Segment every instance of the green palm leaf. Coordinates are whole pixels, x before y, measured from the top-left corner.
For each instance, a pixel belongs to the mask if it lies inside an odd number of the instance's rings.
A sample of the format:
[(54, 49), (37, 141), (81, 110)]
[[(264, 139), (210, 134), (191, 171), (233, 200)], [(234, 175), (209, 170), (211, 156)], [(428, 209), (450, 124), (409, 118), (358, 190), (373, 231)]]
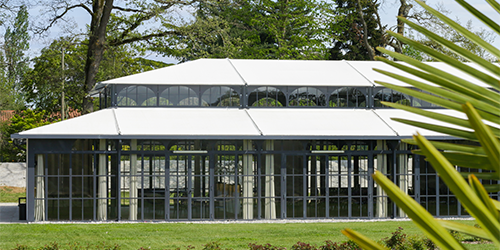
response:
[(476, 194), (481, 200), (489, 210), (494, 217), (495, 217), (497, 221), (500, 219), (500, 215), (494, 205), (485, 189), (479, 181), (476, 176), (473, 175), (469, 175), (469, 182), (472, 188)]
[(412, 198), (406, 194), (397, 186), (393, 183), (384, 175), (381, 172), (377, 171), (372, 176), (379, 186), (380, 185), (393, 201), (399, 206), (426, 235), (442, 249), (465, 249), (438, 221), (434, 219), (430, 213)]
[(356, 242), (362, 249), (383, 250), (389, 249), (385, 247), (380, 245), (361, 234), (353, 230), (347, 228), (341, 231), (341, 232), (352, 240)]
[(440, 12), (434, 9), (427, 5), (423, 2), (418, 0), (414, 0), (433, 15), (437, 17), (451, 27), (466, 37), (470, 40), (481, 46), (483, 48), (488, 51), (495, 56), (495, 57), (500, 58), (500, 50), (498, 49), (494, 46), (485, 41), (475, 34), (457, 23)]
[(427, 159), (438, 173), (443, 181), (467, 210), (476, 220), (479, 225), (486, 231), (489, 237), (496, 245), (500, 247), (500, 224), (495, 215), (492, 214), (486, 206), (467, 183), (455, 169), (437, 149), (433, 147), (431, 143), (421, 135), (418, 135), (413, 138), (415, 138), (420, 148), (424, 153), (426, 155)]
[[(465, 145), (461, 144), (451, 143), (436, 141), (431, 141), (431, 144), (438, 149), (443, 150), (460, 152), (473, 154), (477, 155), (481, 155), (485, 156), (486, 155), (483, 148), (479, 146), (469, 145)], [(412, 139), (403, 139), (402, 141), (409, 144), (415, 145), (417, 144), (416, 140)]]
[[(402, 21), (409, 26), (419, 32), (434, 40), (458, 54), (471, 61), (476, 63), (491, 72), (500, 77), (500, 73), (498, 67), (492, 64), (488, 61), (465, 49), (448, 40), (447, 40), (436, 34), (426, 29), (425, 28), (407, 20), (407, 19), (401, 17), (397, 17)], [(499, 84), (497, 83), (492, 86), (498, 88)]]
[(454, 230), (463, 233), (473, 236), (478, 237), (485, 239), (488, 239), (488, 236), (484, 230), (471, 226), (456, 222), (444, 220), (438, 220), (441, 225), (446, 228), (450, 230)]
[[(499, 80), (492, 76), (484, 73), (466, 64), (462, 63), (451, 57), (426, 46), (414, 40), (405, 37), (397, 33), (392, 32), (388, 30), (388, 34), (407, 44), (416, 48), (436, 59), (467, 73), (484, 82), (497, 89), (500, 87)], [(500, 74), (498, 68), (493, 72), (496, 74)], [(490, 63), (491, 66), (495, 67), (495, 66)]]
[[(457, 2), (480, 20), (485, 24), (488, 26), (493, 30), (499, 34), (500, 34), (500, 25), (499, 25), (494, 21), (489, 18), (472, 6), (466, 2), (462, 0), (456, 0)], [(493, 4), (496, 4), (498, 8), (499, 12), (500, 10), (500, 6), (497, 2), (493, 1), (489, 1)]]
[(493, 133), (482, 121), (480, 116), (475, 109), (469, 102), (463, 105), (464, 110), (468, 117), (470, 122), (474, 129), (476, 135), (484, 149), (492, 165), (500, 168), (500, 144), (499, 140), (495, 137)]
[[(470, 97), (481, 99), (487, 98), (485, 101), (495, 106), (498, 106), (500, 94), (488, 90), (484, 88), (459, 77), (433, 67), (425, 63), (404, 55), (379, 47), (378, 50), (399, 60), (401, 60), (423, 71), (443, 79), (439, 82), (432, 82), (441, 86), (458, 92), (466, 95), (470, 95)], [(387, 62), (387, 59), (383, 59), (377, 56), (375, 59)], [(396, 63), (389, 63), (393, 66)]]

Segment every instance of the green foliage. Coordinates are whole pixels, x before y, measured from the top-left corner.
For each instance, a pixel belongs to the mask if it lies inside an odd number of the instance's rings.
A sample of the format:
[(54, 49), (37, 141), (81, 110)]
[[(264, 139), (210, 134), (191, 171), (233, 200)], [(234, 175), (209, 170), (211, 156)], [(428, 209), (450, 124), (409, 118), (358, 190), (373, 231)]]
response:
[(272, 245), (268, 243), (263, 245), (260, 245), (256, 243), (249, 243), (248, 245), (251, 250), (283, 250), (287, 249), (283, 247), (272, 246)]
[[(449, 26), (443, 21), (426, 10), (422, 8), (414, 15), (419, 15), (418, 23), (423, 27), (465, 49), (487, 60), (494, 61), (494, 57), (483, 48), (456, 30)], [(410, 27), (406, 34), (406, 36), (415, 40), (442, 53), (461, 61), (466, 62), (466, 58), (459, 56), (447, 47), (415, 30)], [(407, 44), (403, 44), (403, 54), (421, 61), (437, 61), (436, 59)], [(465, 22), (464, 28), (473, 31), (474, 34), (489, 42), (493, 42), (494, 37), (494, 33), (483, 28), (479, 28), (473, 25), (472, 20), (469, 20)], [(450, 17), (452, 13), (443, 6), (438, 5), (436, 10)], [(460, 23), (458, 17), (455, 22)], [(414, 6), (417, 8), (421, 6)]]
[[(64, 81), (64, 87), (66, 107), (76, 110), (82, 110), (83, 98), (88, 94), (85, 90), (84, 85), (85, 75), (84, 71), (87, 51), (86, 41), (73, 40), (66, 38), (60, 38), (53, 41), (51, 45), (42, 49), (41, 55), (33, 59), (34, 66), (29, 71), (27, 76), (22, 84), (22, 89), (25, 94), (27, 102), (34, 108), (45, 110), (50, 113), (60, 112), (61, 108), (61, 99), (63, 88), (62, 82)], [(126, 46), (122, 46), (109, 49), (104, 53), (96, 79), (101, 81), (142, 72), (162, 67), (169, 66), (164, 63), (140, 58), (138, 53)], [(62, 67), (62, 59), (64, 55), (64, 70)]]
[(49, 124), (56, 121), (56, 119), (52, 117), (45, 111), (39, 111), (28, 109), (27, 110), (17, 111), (11, 119), (10, 122), (0, 127), (1, 140), (0, 141), (0, 154), (2, 154), (2, 158), (7, 162), (16, 161), (26, 161), (26, 149), (24, 143), (14, 142), (10, 137), (10, 135), (16, 133), (38, 127)]
[(222, 1), (207, 1), (201, 2), (197, 11), (195, 22), (181, 30), (179, 40), (183, 47), (176, 56), (183, 61), (201, 58), (230, 58), (273, 59), (326, 59), (325, 43), (330, 35), (325, 25), (331, 21), (332, 17), (329, 11), (330, 5), (321, 1), (292, 0), (286, 1), (278, 1), (224, 0)]
[(4, 50), (2, 54), (0, 51), (0, 110), (11, 109), (19, 110), (24, 106), (24, 100), (20, 90), (21, 90), (21, 83), (29, 67), (29, 59), (26, 55), (29, 48), (29, 43), (30, 37), (28, 33), (28, 13), (26, 5), (22, 5), (19, 10), (11, 27), (7, 27), (4, 37)]
[(57, 250), (61, 249), (74, 250), (94, 249), (111, 250), (115, 250), (120, 249), (120, 246), (116, 244), (112, 245), (104, 243), (93, 245), (87, 244), (89, 245), (81, 245), (80, 243), (76, 242), (71, 243), (66, 245), (62, 245), (56, 242), (52, 242), (52, 243), (47, 244), (42, 247), (38, 248), (31, 248), (25, 245), (19, 245), (19, 244), (13, 249), (18, 250), (30, 250), (34, 249), (39, 250)]
[[(458, 239), (447, 230), (457, 231), (471, 236), (478, 237), (492, 241), (495, 247), (500, 248), (500, 202), (489, 197), (488, 192), (498, 192), (500, 188), (498, 184), (483, 186), (477, 175), (488, 180), (500, 181), (500, 132), (498, 128), (500, 124), (500, 71), (498, 66), (485, 59), (466, 46), (458, 44), (404, 18), (399, 18), (406, 24), (446, 48), (447, 52), (397, 34), (388, 32), (400, 41), (413, 47), (433, 58), (474, 77), (488, 88), (484, 87), (438, 69), (407, 56), (381, 48), (379, 50), (394, 58), (405, 62), (414, 67), (408, 67), (380, 57), (376, 58), (408, 73), (430, 82), (438, 87), (419, 81), (381, 70), (376, 71), (407, 83), (430, 94), (421, 94), (409, 88), (403, 88), (384, 82), (376, 82), (382, 85), (449, 109), (460, 112), (468, 118), (463, 119), (393, 103), (382, 103), (388, 106), (398, 108), (444, 122), (456, 128), (396, 118), (392, 119), (407, 124), (471, 141), (481, 146), (469, 145), (472, 143), (456, 144), (430, 141), (418, 134), (411, 140), (404, 140), (404, 142), (416, 145), (421, 149), (413, 152), (425, 156), (427, 161), (432, 165), (442, 180), (471, 216), (475, 218), (481, 228), (476, 228), (459, 223), (437, 220), (414, 200), (395, 185), (383, 174), (376, 172), (372, 177), (389, 196), (440, 249), (465, 249)], [(476, 34), (452, 20), (444, 14), (430, 7), (423, 2), (416, 2), (452, 29), (500, 60), (500, 50), (493, 46)], [(500, 27), (496, 23), (462, 0), (456, 1), (500, 35)], [(377, 245), (372, 245), (370, 240), (349, 232), (346, 235), (371, 249), (377, 249)], [(478, 172), (459, 173), (454, 165), (481, 170)], [(480, 66), (482, 70), (460, 62), (458, 58), (464, 58)], [(490, 125), (486, 125), (483, 121), (488, 121)], [(451, 152), (440, 153), (442, 150)], [(451, 57), (448, 52), (455, 54)]]
[[(372, 47), (381, 46), (385, 46), (386, 42), (384, 36), (386, 27), (381, 25), (378, 19), (378, 14), (380, 3), (375, 0), (363, 0), (359, 1), (341, 0), (335, 0), (335, 13), (337, 21), (332, 23), (330, 28), (334, 35), (335, 41), (329, 52), (329, 60), (371, 60), (367, 47), (365, 46), (363, 37), (368, 35), (368, 44)], [(362, 20), (358, 10), (360, 2), (368, 34), (366, 34)], [(380, 52), (376, 52), (376, 55), (380, 55)]]
[[(202, 249), (205, 250), (222, 250), (225, 248), (222, 248), (222, 244), (218, 242), (214, 241), (212, 242), (210, 242), (206, 244), (204, 244)], [(228, 249), (226, 248), (226, 250), (230, 250)]]

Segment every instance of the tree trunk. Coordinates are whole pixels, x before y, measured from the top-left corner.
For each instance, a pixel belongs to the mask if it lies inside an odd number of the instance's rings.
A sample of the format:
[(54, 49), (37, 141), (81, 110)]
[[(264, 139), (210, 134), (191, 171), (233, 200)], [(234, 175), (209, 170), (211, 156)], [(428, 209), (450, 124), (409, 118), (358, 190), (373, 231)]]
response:
[[(408, 18), (409, 13), (413, 5), (409, 4), (406, 0), (400, 0), (401, 5), (400, 6), (398, 12), (398, 16), (405, 17), (403, 18)], [(397, 19), (397, 33), (401, 35), (405, 35), (404, 33), (405, 27), (403, 22), (399, 19)], [(402, 44), (398, 41), (396, 41), (396, 46), (394, 46), (395, 52), (400, 53), (402, 53)]]
[[(96, 77), (106, 44), (106, 29), (109, 21), (110, 15), (113, 5), (113, 0), (93, 0), (93, 13), (90, 28), (90, 34), (86, 61), (85, 66), (85, 80), (84, 89), (85, 93), (89, 93), (96, 83)], [(83, 99), (83, 114), (89, 113), (93, 111), (93, 102), (91, 97), (87, 96)]]
[(368, 28), (365, 20), (364, 17), (360, 0), (357, 1), (358, 9), (358, 13), (360, 17), (363, 27), (363, 41), (364, 45), (368, 52), (371, 61), (372, 60), (373, 62), (375, 56), (375, 52), (371, 45), (368, 42)]

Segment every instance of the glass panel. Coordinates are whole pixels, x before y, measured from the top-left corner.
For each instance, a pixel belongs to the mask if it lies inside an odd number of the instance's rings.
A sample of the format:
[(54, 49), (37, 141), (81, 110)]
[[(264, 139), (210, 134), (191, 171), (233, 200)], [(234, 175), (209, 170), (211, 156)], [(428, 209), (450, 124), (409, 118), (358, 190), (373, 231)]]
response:
[(159, 101), (160, 106), (200, 106), (199, 98), (195, 91), (191, 88), (184, 86), (173, 86), (165, 89), (160, 95), (160, 103)]
[(215, 87), (212, 87), (205, 91), (202, 96), (202, 106), (220, 106), (227, 107), (231, 106), (236, 107), (240, 105), (239, 93), (235, 90), (229, 87), (224, 87), (219, 86)]
[(192, 174), (192, 180), (191, 178), (192, 187), (191, 187), (193, 196), (192, 199), (192, 219), (209, 219), (209, 213), (210, 195), (209, 191), (210, 186), (209, 165), (209, 158), (206, 156), (194, 155), (190, 157), (193, 159), (191, 164)]
[(257, 107), (281, 107), (286, 106), (286, 97), (282, 91), (276, 88), (272, 87), (260, 87), (250, 93), (248, 99), (248, 106)]
[(289, 99), (289, 106), (325, 106), (326, 104), (326, 97), (324, 93), (318, 89), (317, 88), (309, 87), (303, 87), (295, 90), (290, 94)]
[(345, 87), (334, 90), (330, 96), (329, 107), (366, 107), (366, 98), (364, 94), (362, 92), (355, 88), (351, 87)]
[(144, 86), (138, 86), (137, 89), (137, 102), (140, 103), (140, 106), (157, 106), (157, 99), (155, 91), (154, 92), (151, 88)]
[(117, 97), (117, 105), (120, 106), (137, 106), (137, 87), (135, 86), (124, 87), (118, 94)]

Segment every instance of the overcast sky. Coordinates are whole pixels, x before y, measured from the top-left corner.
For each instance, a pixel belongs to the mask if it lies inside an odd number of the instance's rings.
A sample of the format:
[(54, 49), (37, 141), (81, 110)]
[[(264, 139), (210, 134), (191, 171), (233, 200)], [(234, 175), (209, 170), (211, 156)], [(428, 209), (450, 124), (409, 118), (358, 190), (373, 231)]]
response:
[[(455, 19), (459, 19), (464, 25), (468, 20), (472, 20), (475, 27), (485, 27), (482, 22), (479, 21), (459, 5), (453, 1), (431, 0), (426, 1), (432, 6), (433, 6), (439, 3), (443, 4), (445, 8), (451, 11), (451, 15), (450, 18)], [(383, 0), (383, 4), (380, 11), (382, 22), (391, 26), (395, 25), (396, 21), (397, 10), (399, 6), (399, 0)], [(31, 44), (31, 57), (38, 56), (42, 48), (50, 44), (51, 40), (62, 35), (62, 30), (61, 26), (56, 26), (50, 30), (49, 36), (45, 38), (34, 38)], [(468, 0), (467, 2), (491, 18), (491, 19), (500, 23), (500, 15), (483, 0)], [(72, 12), (72, 19), (77, 23), (78, 27), (68, 27), (73, 30), (83, 30), (86, 24), (90, 23), (90, 18), (87, 12), (80, 10), (76, 10)], [(152, 55), (150, 59), (159, 60), (172, 63), (178, 62), (172, 58), (166, 58), (156, 57)], [(38, 10), (34, 9), (29, 12), (33, 21), (37, 21)], [(500, 37), (495, 36), (494, 46), (500, 47)]]

